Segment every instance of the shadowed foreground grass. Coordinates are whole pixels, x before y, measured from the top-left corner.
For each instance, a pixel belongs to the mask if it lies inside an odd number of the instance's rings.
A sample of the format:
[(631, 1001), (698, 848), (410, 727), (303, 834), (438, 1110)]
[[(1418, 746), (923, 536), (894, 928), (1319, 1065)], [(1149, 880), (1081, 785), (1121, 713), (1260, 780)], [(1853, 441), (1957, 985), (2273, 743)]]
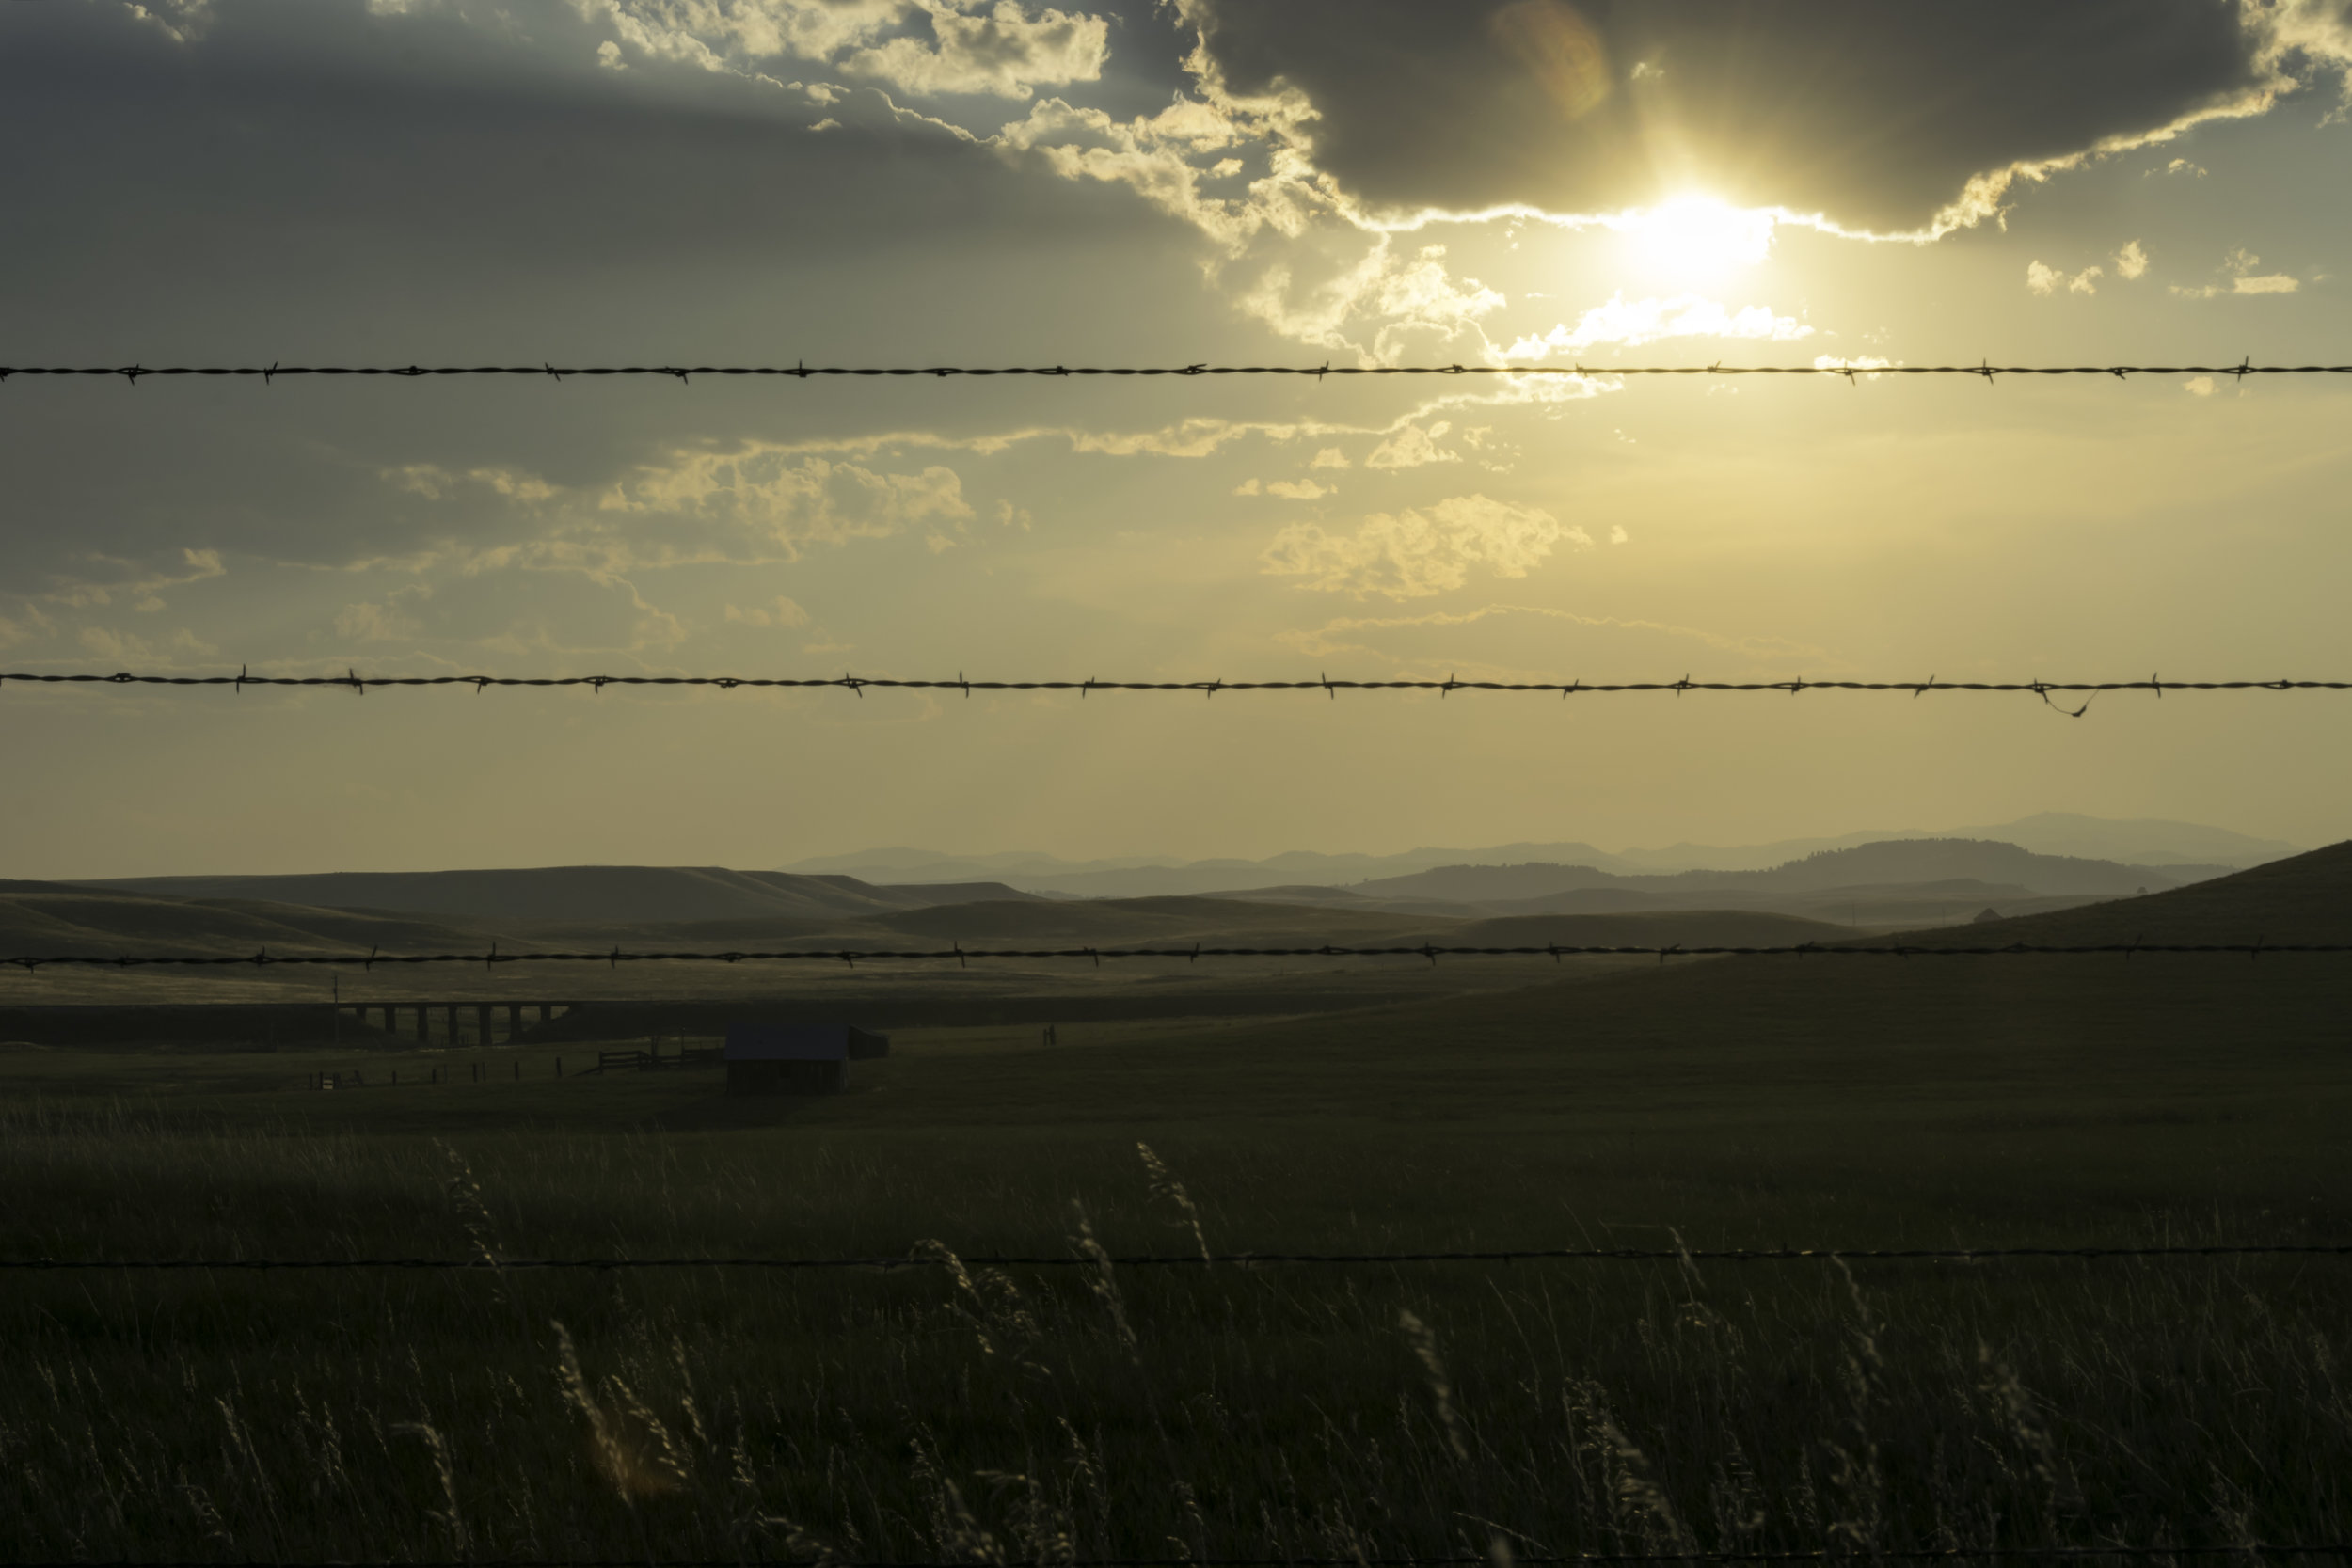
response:
[(1965, 1244), (2344, 1240), (2351, 1209), (2340, 963), (2107, 966), (1942, 961), (1901, 973), (1730, 964), (1591, 979), (1463, 1003), (1251, 1026), (1068, 1028), (1051, 1052), (1029, 1031), (915, 1032), (837, 1101), (741, 1105), (695, 1074), (556, 1081), (529, 1052), (524, 1081), (317, 1095), (285, 1087), (326, 1058), (19, 1053), (0, 1062), (0, 1258), (907, 1254), (942, 1265), (896, 1273), (0, 1275), (0, 1559), (821, 1558), (904, 1560), (1593, 1551), (1783, 1550), (2326, 1542), (2351, 1535), (2350, 1260), (1623, 1264), (989, 1271), (947, 1265), (951, 1255), (1629, 1244)]

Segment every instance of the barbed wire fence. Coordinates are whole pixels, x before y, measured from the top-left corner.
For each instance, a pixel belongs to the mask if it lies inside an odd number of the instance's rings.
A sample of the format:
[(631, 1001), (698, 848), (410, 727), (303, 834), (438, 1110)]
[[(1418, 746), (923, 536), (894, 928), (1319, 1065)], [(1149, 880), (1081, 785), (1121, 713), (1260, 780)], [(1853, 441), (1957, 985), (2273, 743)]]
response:
[(2207, 365), (2083, 364), (2071, 365), (1977, 364), (1907, 365), (1867, 357), (1792, 365), (1616, 365), (1491, 363), (1426, 365), (1218, 365), (1202, 362), (1163, 366), (808, 366), (803, 360), (790, 365), (563, 365), (552, 364), (396, 365), (103, 365), (0, 366), (0, 384), (13, 378), (119, 378), (130, 384), (148, 378), (232, 378), (273, 383), (278, 377), (425, 379), (490, 377), (566, 378), (666, 378), (688, 384), (694, 377), (772, 378), (1138, 378), (1233, 377), (1351, 378), (1520, 376), (1603, 379), (1618, 377), (1759, 376), (1843, 378), (1850, 383), (1875, 377), (1975, 377), (1991, 383), (2002, 376), (2173, 377), (2180, 376), (2254, 377), (2352, 374), (2352, 365), (2237, 363)]
[[(2028, 694), (2068, 717), (2081, 718), (2098, 695), (2125, 692), (2278, 692), (2352, 691), (2352, 680), (2312, 678), (2203, 680), (2162, 679), (2026, 681), (1804, 679), (1734, 681), (1677, 679), (1640, 681), (1518, 681), (1427, 677), (1243, 679), (1139, 680), (1089, 677), (1025, 680), (946, 677), (603, 674), (529, 676), (485, 674), (361, 675), (353, 668), (339, 675), (258, 675), (243, 665), (236, 674), (0, 671), (0, 689), (8, 684), (158, 688), (326, 689), (363, 694), (372, 688), (583, 689), (599, 695), (604, 689), (838, 689), (862, 697), (867, 689), (972, 693), (1076, 691), (1082, 699), (1096, 691), (1173, 693), (1320, 692), (1335, 700), (1341, 691), (1435, 691), (1442, 698), (1460, 691), (1570, 697), (1657, 693), (1787, 694), (1825, 691), (1922, 695), (1971, 693)], [(2086, 699), (2072, 708), (2058, 702), (2061, 696)]]
[[(1498, 1561), (1554, 1568), (1607, 1568), (1611, 1565), (1661, 1563), (1839, 1563), (2112, 1560), (2121, 1560), (2236, 1559), (2251, 1560), (2352, 1555), (2352, 1543), (2279, 1544), (2244, 1542), (2215, 1545), (2139, 1544), (2081, 1545), (2036, 1544), (1900, 1548), (1862, 1545), (1832, 1549), (1720, 1549), (1676, 1552), (1568, 1553), (1512, 1550), (1506, 1560), (1492, 1553), (1324, 1556), (1298, 1554), (1269, 1557), (986, 1558), (991, 1568), (1496, 1568)], [(447, 1560), (338, 1559), (333, 1561), (271, 1558), (267, 1564), (232, 1564), (230, 1568), (970, 1568), (970, 1560), (866, 1560), (825, 1557), (803, 1560), (751, 1555), (711, 1559), (472, 1558)], [(75, 1560), (50, 1562), (26, 1560), (26, 1568), (222, 1568), (223, 1560)]]
[(868, 949), (815, 948), (763, 951), (642, 951), (502, 952), (399, 954), (369, 953), (219, 955), (215, 954), (22, 955), (0, 958), (0, 966), (31, 971), (54, 967), (128, 969), (150, 967), (326, 967), (371, 970), (375, 966), (562, 964), (810, 962), (856, 964), (868, 961), (1088, 960), (1099, 965), (1106, 960), (1274, 958), (1654, 958), (1661, 963), (1672, 958), (1897, 958), (2137, 956), (2274, 957), (2352, 954), (2352, 942), (2275, 942), (2260, 940), (2250, 942), (2149, 942), (1957, 944), (1857, 943), (1605, 945), (1586, 944), (1465, 945), (1166, 946), (1023, 948)]
[(365, 1270), (434, 1272), (678, 1270), (692, 1269), (892, 1272), (960, 1267), (1028, 1268), (1171, 1267), (1364, 1266), (1418, 1264), (1622, 1263), (1973, 1263), (2007, 1260), (2152, 1260), (2239, 1258), (2352, 1258), (2352, 1244), (2251, 1243), (2248, 1244), (1952, 1248), (1538, 1248), (1340, 1253), (1268, 1252), (1111, 1255), (945, 1255), (930, 1250), (901, 1256), (802, 1257), (603, 1257), (566, 1259), (487, 1258), (192, 1259), (0, 1259), (0, 1270), (39, 1272), (312, 1271)]

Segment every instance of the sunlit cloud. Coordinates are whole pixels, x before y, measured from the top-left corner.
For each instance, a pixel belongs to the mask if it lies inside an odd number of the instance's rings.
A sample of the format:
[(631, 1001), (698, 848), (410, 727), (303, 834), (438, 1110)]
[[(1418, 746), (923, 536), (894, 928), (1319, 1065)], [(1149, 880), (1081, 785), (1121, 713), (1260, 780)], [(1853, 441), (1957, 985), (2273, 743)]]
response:
[(1452, 431), (1451, 421), (1438, 420), (1426, 428), (1408, 422), (1375, 449), (1365, 459), (1365, 467), (1376, 469), (1399, 469), (1460, 461), (1459, 453), (1437, 444)]
[(2242, 246), (2230, 251), (2220, 270), (2221, 280), (2199, 286), (2170, 285), (2169, 293), (2182, 298), (2208, 299), (2223, 295), (2256, 295), (2294, 293), (2300, 289), (2300, 280), (2284, 273), (2259, 274), (2254, 270), (2261, 265), (2261, 258)]
[(1548, 606), (1493, 603), (1470, 610), (1428, 612), (1416, 615), (1339, 617), (1312, 628), (1283, 632), (1277, 641), (1311, 657), (1353, 653), (1381, 659), (1408, 657), (1377, 644), (1377, 640), (1486, 626), (1501, 631), (1513, 617), (1555, 623), (1594, 630), (1659, 636), (1692, 641), (1711, 650), (1781, 665), (1801, 658), (1820, 669), (1832, 663), (1829, 653), (1817, 645), (1772, 637), (1732, 636), (1702, 628), (1644, 619), (1597, 616)]
[(1580, 527), (1563, 525), (1548, 512), (1475, 495), (1441, 500), (1429, 508), (1367, 515), (1353, 534), (1327, 532), (1316, 523), (1294, 524), (1282, 530), (1260, 558), (1265, 575), (1301, 578), (1297, 586), (1315, 591), (1397, 599), (1422, 597), (1462, 587), (1473, 567), (1484, 565), (1494, 577), (1522, 578), (1551, 554), (1555, 546), (1590, 546), (1591, 537)]
[(1337, 493), (1336, 489), (1310, 480), (1261, 482), (1253, 477), (1235, 488), (1232, 493), (1237, 496), (1266, 496), (1283, 499), (1305, 501), (1316, 500)]
[(2071, 276), (2051, 267), (2037, 259), (2029, 261), (2025, 275), (2028, 293), (2046, 298), (2061, 291), (2087, 295), (2095, 293), (2097, 282), (2105, 274), (2102, 266), (2094, 265)]
[(1765, 306), (1751, 306), (1733, 311), (1719, 302), (1690, 294), (1628, 301), (1619, 293), (1605, 303), (1583, 311), (1573, 329), (1562, 323), (1541, 336), (1523, 336), (1502, 353), (1504, 359), (1541, 359), (1556, 353), (1572, 355), (1601, 344), (1634, 346), (1674, 338), (1698, 337), (1782, 341), (1799, 340), (1813, 335), (1813, 327), (1792, 317), (1776, 314)]
[(807, 626), (810, 618), (805, 609), (790, 598), (779, 595), (767, 605), (743, 607), (729, 603), (723, 609), (723, 618), (726, 622), (764, 627), (800, 627)]
[(228, 571), (219, 549), (183, 547), (180, 551), (181, 569), (143, 567), (137, 562), (103, 556), (85, 557), (90, 565), (111, 570), (67, 578), (42, 594), (25, 596), (28, 604), (34, 601), (69, 609), (100, 608), (125, 601), (137, 612), (153, 614), (167, 609), (166, 592), (225, 576)]

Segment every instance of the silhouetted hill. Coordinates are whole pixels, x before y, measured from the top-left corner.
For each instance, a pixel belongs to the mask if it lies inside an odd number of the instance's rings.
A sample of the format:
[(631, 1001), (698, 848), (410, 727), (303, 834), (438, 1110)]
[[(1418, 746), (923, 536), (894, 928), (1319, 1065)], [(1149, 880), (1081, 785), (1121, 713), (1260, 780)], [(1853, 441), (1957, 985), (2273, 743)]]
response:
[(184, 900), (76, 884), (0, 881), (0, 946), (12, 955), (114, 954), (133, 950), (237, 954), (382, 948), (411, 952), (477, 945), (480, 933), (443, 923), (406, 917), (244, 900)]
[(400, 873), (331, 873), (287, 876), (218, 876), (113, 879), (67, 886), (159, 895), (172, 898), (260, 900), (323, 908), (421, 912), (463, 919), (641, 923), (860, 915), (978, 898), (1019, 900), (1032, 896), (996, 883), (881, 889), (845, 876), (812, 876), (707, 867), (565, 866), (557, 867)]
[(1821, 921), (1758, 911), (1675, 910), (1607, 914), (1533, 914), (1472, 921), (1429, 937), (1438, 945), (1511, 946), (1548, 944), (1610, 946), (1757, 946), (1837, 942), (1851, 937), (1851, 931)]
[(961, 856), (911, 847), (880, 848), (803, 860), (783, 869), (796, 873), (845, 873), (875, 885), (1000, 880), (1038, 893), (1097, 897), (1226, 894), (1307, 885), (1336, 886), (1414, 874), (1444, 866), (1542, 863), (1593, 868), (1623, 875), (1669, 875), (1691, 870), (1750, 871), (1772, 869), (1820, 852), (1895, 840), (1963, 839), (2012, 844), (2042, 855), (2100, 859), (2134, 865), (2176, 866), (2188, 873), (2172, 881), (2245, 867), (2301, 852), (2296, 846), (2209, 826), (2160, 819), (2112, 820), (2073, 813), (2044, 812), (2005, 823), (1940, 830), (1883, 829), (1749, 845), (1678, 844), (1607, 851), (1582, 842), (1519, 843), (1465, 848), (1422, 847), (1391, 854), (1287, 852), (1261, 860), (1217, 859), (1186, 862), (1149, 855), (1078, 862), (1034, 850)]
[(1922, 942), (1960, 944), (2014, 941), (2058, 944), (2146, 942), (2352, 942), (2352, 840), (2186, 887), (2086, 907), (1923, 934)]
[(1597, 889), (1614, 889), (1661, 895), (1677, 905), (1737, 903), (1740, 895), (1817, 893), (1836, 889), (1968, 881), (2007, 884), (2039, 895), (2124, 895), (2178, 884), (2180, 873), (2104, 862), (2039, 855), (2011, 845), (1980, 840), (1894, 840), (1820, 852), (1763, 871), (1692, 871), (1664, 875), (1622, 876), (1590, 866), (1537, 863), (1492, 866), (1454, 866), (1359, 884), (1349, 891), (1372, 898), (1437, 898), (1467, 904), (1489, 905)]
[(1429, 924), (1426, 918), (1377, 911), (1181, 896), (1073, 902), (987, 903), (938, 907), (887, 915), (869, 924), (891, 931), (973, 942), (1050, 939), (1099, 943), (1196, 942), (1249, 945), (1308, 945), (1418, 940)]

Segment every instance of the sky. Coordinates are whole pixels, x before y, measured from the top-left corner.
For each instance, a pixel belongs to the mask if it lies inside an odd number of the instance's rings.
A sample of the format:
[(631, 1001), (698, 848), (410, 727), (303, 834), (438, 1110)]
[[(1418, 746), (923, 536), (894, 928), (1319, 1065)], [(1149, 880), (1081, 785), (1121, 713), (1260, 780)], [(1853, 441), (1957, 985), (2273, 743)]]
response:
[[(2114, 0), (1893, 8), (1859, 0), (18, 0), (0, 8), (0, 363), (1556, 364), (1585, 375), (1414, 379), (232, 382), (10, 379), (0, 385), (0, 669), (27, 672), (837, 675), (983, 678), (2064, 679), (2346, 677), (2350, 387), (2338, 378), (1645, 380), (1611, 364), (2352, 362), (2352, 8), (2338, 0)], [(1728, 843), (2064, 812), (2185, 818), (2313, 846), (2352, 835), (2352, 735), (2341, 695), (2105, 696), (2077, 720), (2027, 697), (1243, 695), (148, 690), (0, 687), (0, 877), (42, 878), (610, 863), (765, 866), (878, 846), (1188, 858), (1540, 841)]]

